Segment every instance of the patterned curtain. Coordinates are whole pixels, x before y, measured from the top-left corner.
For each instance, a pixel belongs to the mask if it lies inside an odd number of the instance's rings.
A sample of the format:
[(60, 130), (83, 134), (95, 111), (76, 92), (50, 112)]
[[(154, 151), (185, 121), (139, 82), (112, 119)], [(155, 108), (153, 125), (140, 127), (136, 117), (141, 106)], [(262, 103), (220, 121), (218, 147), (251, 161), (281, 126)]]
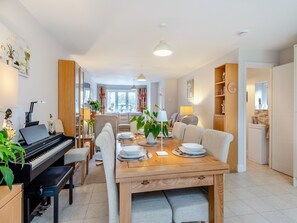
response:
[(146, 110), (147, 104), (147, 89), (145, 88), (138, 88), (137, 90), (138, 96), (137, 94), (138, 100), (137, 111), (139, 112), (143, 112), (144, 110), (145, 108)]
[(99, 86), (98, 89), (99, 96), (98, 99), (99, 97), (99, 101), (101, 104), (101, 111), (100, 111), (103, 115), (106, 111), (106, 87), (102, 86)]

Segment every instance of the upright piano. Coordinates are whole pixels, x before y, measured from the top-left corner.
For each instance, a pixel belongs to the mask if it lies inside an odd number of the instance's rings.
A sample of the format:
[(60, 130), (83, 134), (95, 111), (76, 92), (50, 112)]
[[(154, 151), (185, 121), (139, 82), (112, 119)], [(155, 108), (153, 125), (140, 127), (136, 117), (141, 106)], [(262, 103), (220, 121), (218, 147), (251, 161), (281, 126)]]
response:
[(39, 125), (21, 129), (20, 131), (24, 139), (25, 143), (22, 145), (26, 152), (25, 157), (25, 162), (23, 168), (22, 165), (21, 158), (17, 156), (17, 162), (10, 161), (10, 166), (14, 173), (15, 178), (14, 183), (24, 183), (24, 223), (29, 223), (34, 216), (32, 214), (33, 212), (43, 199), (29, 199), (28, 194), (29, 189), (30, 191), (30, 184), (35, 178), (49, 167), (52, 166), (64, 166), (64, 154), (69, 150), (75, 145), (75, 141), (74, 137), (68, 137), (61, 133), (54, 135), (49, 135), (45, 126), (46, 125)]

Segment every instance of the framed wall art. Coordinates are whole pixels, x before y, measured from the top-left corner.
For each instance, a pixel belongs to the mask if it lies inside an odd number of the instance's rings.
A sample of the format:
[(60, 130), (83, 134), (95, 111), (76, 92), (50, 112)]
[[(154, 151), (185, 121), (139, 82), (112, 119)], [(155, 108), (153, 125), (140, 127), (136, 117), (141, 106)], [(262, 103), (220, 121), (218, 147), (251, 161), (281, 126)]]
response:
[(188, 99), (192, 99), (194, 96), (194, 79), (191, 79), (187, 81), (187, 97)]

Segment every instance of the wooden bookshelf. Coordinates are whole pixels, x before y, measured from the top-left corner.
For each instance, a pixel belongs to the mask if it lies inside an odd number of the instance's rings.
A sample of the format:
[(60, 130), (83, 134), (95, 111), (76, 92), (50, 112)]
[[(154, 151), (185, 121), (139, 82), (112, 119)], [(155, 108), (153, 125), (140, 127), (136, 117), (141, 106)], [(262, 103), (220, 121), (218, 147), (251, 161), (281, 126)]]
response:
[[(238, 82), (238, 64), (225, 64), (215, 69), (215, 81), (214, 86), (215, 92), (214, 96), (215, 104), (214, 120), (213, 123), (214, 129), (231, 133), (233, 135), (234, 139), (230, 146), (228, 158), (227, 162), (230, 166), (230, 171), (237, 171), (238, 155), (238, 88), (237, 90)], [(224, 105), (224, 110), (223, 107), (223, 103)]]

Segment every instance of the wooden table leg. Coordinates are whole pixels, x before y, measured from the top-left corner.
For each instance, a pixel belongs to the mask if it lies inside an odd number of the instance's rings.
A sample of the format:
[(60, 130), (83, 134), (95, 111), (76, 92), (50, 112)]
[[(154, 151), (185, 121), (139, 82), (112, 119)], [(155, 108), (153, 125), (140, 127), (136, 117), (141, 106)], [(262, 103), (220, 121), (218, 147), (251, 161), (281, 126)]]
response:
[(131, 214), (132, 210), (131, 209), (132, 199), (131, 188), (131, 184), (129, 183), (121, 183), (119, 184), (120, 196), (120, 216), (120, 223), (131, 223)]
[(223, 174), (217, 174), (219, 175), (214, 175), (214, 185), (210, 186), (209, 187), (209, 223), (223, 223), (224, 221), (224, 195), (223, 178)]

